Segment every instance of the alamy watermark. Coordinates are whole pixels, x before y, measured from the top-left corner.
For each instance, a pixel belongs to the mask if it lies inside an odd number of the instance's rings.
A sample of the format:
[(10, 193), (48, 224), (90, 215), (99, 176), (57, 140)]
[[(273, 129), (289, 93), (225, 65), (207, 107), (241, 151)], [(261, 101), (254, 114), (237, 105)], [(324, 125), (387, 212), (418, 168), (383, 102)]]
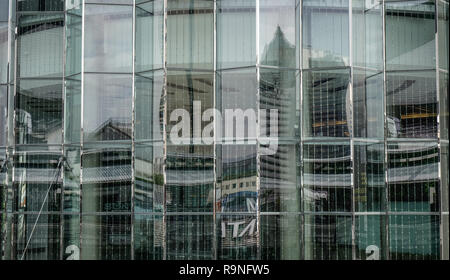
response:
[(181, 108), (173, 110), (170, 114), (169, 121), (176, 124), (169, 128), (169, 141), (175, 145), (188, 145), (192, 144), (197, 145), (203, 144), (210, 145), (214, 143), (225, 144), (258, 144), (260, 155), (272, 155), (276, 153), (278, 148), (278, 126), (279, 114), (278, 109), (262, 109), (256, 110), (252, 108), (244, 109), (224, 109), (223, 113), (219, 110), (215, 108), (211, 108), (207, 109), (202, 112), (201, 101), (193, 101), (192, 117), (188, 110)]

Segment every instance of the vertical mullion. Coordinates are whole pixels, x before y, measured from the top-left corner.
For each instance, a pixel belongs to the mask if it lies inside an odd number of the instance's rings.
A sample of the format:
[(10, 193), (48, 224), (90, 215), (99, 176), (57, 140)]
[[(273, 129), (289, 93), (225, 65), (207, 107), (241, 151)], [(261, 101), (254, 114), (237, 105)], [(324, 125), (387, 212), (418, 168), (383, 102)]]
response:
[(83, 126), (84, 120), (84, 61), (85, 39), (85, 3), (84, 0), (81, 4), (82, 9), (81, 30), (81, 88), (80, 86), (81, 94), (81, 99), (80, 104), (81, 108), (80, 125), (80, 188), (79, 195), (80, 199), (79, 206), (80, 212), (79, 216), (80, 224), (79, 234), (80, 254), (80, 260), (82, 257), (82, 249), (83, 251), (82, 241), (83, 233), (82, 235), (83, 225), (83, 217), (82, 213), (83, 211), (82, 207), (83, 199), (82, 200), (83, 192), (83, 166), (84, 144), (83, 140), (84, 130), (84, 124)]
[[(213, 260), (217, 260), (217, 240), (216, 236), (217, 232), (216, 217), (216, 203), (217, 199), (216, 195), (217, 181), (217, 174), (216, 170), (217, 162), (217, 150), (216, 152), (217, 142), (217, 132), (216, 115), (213, 118), (214, 125), (213, 152), (213, 206), (213, 220), (212, 243), (213, 247), (212, 258)], [(216, 109), (216, 95), (217, 91), (216, 86), (217, 64), (217, 36), (217, 0), (214, 0), (213, 13), (213, 84), (212, 88), (213, 92), (213, 108)]]
[(163, 260), (167, 260), (167, 219), (166, 196), (166, 186), (167, 178), (166, 174), (167, 150), (167, 137), (166, 133), (167, 121), (167, 62), (167, 10), (168, 12), (167, 6), (168, 0), (163, 0), (163, 73), (164, 71), (163, 100), (164, 105), (163, 112), (163, 150), (163, 188), (163, 245), (162, 243), (163, 251)]
[(132, 123), (131, 127), (132, 131), (131, 135), (132, 139), (131, 156), (131, 206), (130, 213), (131, 211), (130, 224), (131, 229), (130, 232), (130, 242), (131, 246), (130, 250), (131, 256), (130, 255), (131, 260), (134, 260), (134, 230), (135, 214), (134, 216), (135, 208), (135, 174), (136, 176), (135, 167), (135, 153), (136, 155), (135, 146), (135, 122), (136, 124), (135, 115), (135, 103), (136, 99), (135, 78), (135, 60), (136, 38), (136, 0), (133, 0), (132, 23)]
[[(260, 260), (261, 258), (261, 224), (260, 214), (261, 210), (260, 208), (261, 186), (260, 188), (261, 180), (261, 160), (259, 143), (261, 119), (260, 102), (260, 63), (259, 40), (260, 40), (259, 35), (260, 30), (259, 26), (260, 12), (260, 0), (256, 0), (255, 7), (256, 9), (255, 14), (256, 30), (255, 35), (256, 43), (255, 47), (256, 59), (256, 105), (257, 112), (256, 129), (256, 161), (257, 177), (256, 179), (257, 183), (256, 187), (257, 197), (256, 203), (257, 235), (257, 259)], [(237, 188), (240, 186), (236, 186)]]

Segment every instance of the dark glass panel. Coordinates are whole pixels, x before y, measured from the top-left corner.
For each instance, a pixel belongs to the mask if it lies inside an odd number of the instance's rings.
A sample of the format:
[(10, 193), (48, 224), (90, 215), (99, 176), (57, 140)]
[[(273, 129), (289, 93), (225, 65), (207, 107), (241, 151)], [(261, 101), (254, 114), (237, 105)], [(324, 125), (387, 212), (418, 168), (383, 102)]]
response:
[[(64, 0), (21, 0), (23, 1), (17, 1), (18, 3), (17, 11), (63, 11), (64, 9)], [(70, 1), (75, 1), (73, 0), (67, 0)]]
[(49, 215), (43, 214), (39, 215), (35, 214), (15, 214), (13, 217), (15, 225), (13, 228), (14, 232), (14, 239), (13, 243), (14, 253), (13, 258), (17, 260), (60, 260), (60, 240), (61, 236), (60, 231), (60, 215)]
[(386, 219), (384, 216), (374, 215), (366, 216), (356, 216), (355, 227), (355, 236), (356, 258), (358, 260), (385, 260), (387, 253), (387, 244), (386, 223)]
[(134, 260), (161, 260), (163, 257), (163, 245), (164, 241), (163, 226), (163, 217), (158, 215), (135, 215), (134, 220)]
[(312, 71), (304, 73), (304, 80), (303, 85), (304, 89), (303, 112), (303, 137), (351, 137), (351, 115), (350, 92), (349, 84), (350, 80), (349, 70), (344, 69), (342, 70)]
[(350, 154), (350, 146), (349, 142), (335, 142), (331, 143), (306, 143), (303, 145), (304, 161), (304, 172), (303, 176), (304, 192), (304, 211), (319, 212), (347, 212), (352, 211), (351, 186), (352, 166)]
[(352, 259), (352, 216), (328, 215), (305, 215), (304, 230), (305, 245), (304, 247), (306, 260), (348, 260)]
[(438, 168), (439, 162), (439, 150), (436, 142), (394, 142), (390, 141), (387, 146), (388, 166), (389, 209), (390, 211), (401, 212), (434, 212), (439, 211), (440, 199), (440, 192)]
[(58, 147), (48, 147), (49, 150), (44, 151), (26, 152), (16, 151), (14, 158), (14, 175), (13, 179), (15, 191), (15, 211), (45, 211), (59, 211), (61, 202), (61, 175), (63, 162), (61, 160), (61, 152)]
[(353, 74), (353, 122), (354, 136), (357, 137), (377, 139), (384, 139), (384, 94), (383, 90), (384, 86), (383, 81), (383, 74), (367, 71), (355, 70)]
[(440, 224), (438, 215), (434, 216), (426, 215), (389, 215), (389, 252), (391, 260), (436, 260), (440, 258), (439, 226)]
[(131, 259), (131, 216), (127, 215), (111, 215), (89, 216), (82, 216), (81, 257), (84, 260), (127, 260)]
[(385, 180), (384, 155), (384, 142), (354, 142), (354, 181), (355, 211), (360, 212), (370, 212), (385, 211), (386, 205)]
[(393, 138), (436, 138), (438, 125), (437, 120), (438, 109), (436, 87), (436, 71), (409, 71), (407, 72), (394, 72), (386, 74), (386, 92), (387, 104), (386, 111), (387, 115), (388, 137)]
[(268, 260), (300, 260), (302, 256), (301, 251), (301, 242), (302, 238), (301, 234), (302, 230), (301, 224), (303, 218), (299, 215), (288, 215), (265, 215), (261, 216), (261, 259)]
[(214, 224), (212, 215), (197, 215), (193, 216), (187, 215), (169, 215), (167, 218), (167, 260), (208, 260), (213, 259), (213, 240)]
[(62, 142), (62, 108), (63, 96), (62, 91), (63, 89), (62, 80), (52, 80), (48, 79), (42, 80), (18, 80), (16, 99), (16, 107), (15, 132), (17, 144), (57, 144)]
[(163, 211), (164, 197), (164, 192), (163, 153), (163, 142), (154, 142), (148, 143), (136, 144), (134, 158), (135, 177), (134, 196), (134, 209), (135, 213), (142, 213), (161, 212)]

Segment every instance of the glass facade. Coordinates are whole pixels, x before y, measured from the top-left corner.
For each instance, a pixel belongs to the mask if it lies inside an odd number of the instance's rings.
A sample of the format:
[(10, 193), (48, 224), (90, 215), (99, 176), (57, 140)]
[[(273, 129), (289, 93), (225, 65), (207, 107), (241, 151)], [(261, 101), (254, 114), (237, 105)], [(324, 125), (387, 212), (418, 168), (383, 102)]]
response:
[(379, 0), (0, 0), (0, 260), (68, 259), (157, 260), (449, 260), (449, 142), (448, 73), (449, 31), (449, 0), (406, 1)]

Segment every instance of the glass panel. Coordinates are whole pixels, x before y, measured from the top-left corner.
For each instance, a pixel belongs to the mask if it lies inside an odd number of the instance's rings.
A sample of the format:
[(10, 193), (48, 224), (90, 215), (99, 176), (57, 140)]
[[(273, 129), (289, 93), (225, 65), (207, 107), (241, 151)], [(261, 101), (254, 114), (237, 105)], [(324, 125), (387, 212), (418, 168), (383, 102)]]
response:
[(167, 156), (165, 169), (166, 187), (166, 206), (168, 212), (212, 212), (214, 201), (214, 157), (212, 145), (184, 145), (172, 146), (167, 146)]
[(386, 207), (385, 185), (384, 150), (384, 142), (358, 142), (354, 141), (354, 183), (355, 187), (354, 191), (355, 201), (355, 211), (360, 212), (380, 212), (385, 211)]
[(3, 0), (5, 1), (0, 1), (0, 21), (8, 21), (9, 9), (9, 0)]
[(321, 212), (327, 211), (335, 212), (352, 211), (351, 186), (352, 167), (351, 162), (349, 142), (335, 142), (331, 143), (305, 143), (303, 147), (304, 151), (304, 173), (303, 177), (304, 191), (304, 211)]
[(418, 142), (414, 143), (402, 142), (388, 142), (388, 176), (389, 198), (389, 207), (390, 211), (401, 212), (432, 212), (439, 211), (440, 199), (439, 176), (438, 172), (439, 158), (439, 151), (437, 143), (429, 142)]
[(18, 73), (19, 77), (61, 77), (63, 70), (63, 57), (64, 53), (63, 49), (64, 33), (64, 14), (53, 14), (21, 15), (18, 19), (18, 62)]
[[(256, 138), (258, 109), (257, 111), (257, 91), (258, 93), (256, 70), (254, 67), (249, 69), (222, 71), (217, 74), (216, 83), (217, 81), (216, 109), (220, 112), (221, 120), (216, 122), (215, 138), (219, 141), (226, 141), (231, 143), (235, 142), (240, 144), (247, 143), (255, 143)], [(289, 95), (292, 91), (292, 85), (286, 86), (284, 94)]]
[(388, 70), (400, 70), (436, 68), (435, 55), (435, 5), (433, 0), (427, 1), (418, 1), (414, 2), (406, 1), (391, 1), (386, 4), (386, 66)]
[(71, 10), (67, 11), (65, 21), (66, 19), (65, 34), (65, 46), (66, 50), (65, 65), (65, 76), (71, 76), (69, 75), (77, 74), (81, 72), (81, 65), (82, 57), (81, 59), (82, 45), (82, 10), (80, 6)]
[(83, 152), (82, 159), (83, 176), (82, 179), (82, 212), (127, 212), (131, 211), (131, 183), (132, 179), (131, 164), (131, 145), (123, 145), (114, 147), (99, 146), (86, 148)]
[(0, 251), (1, 253), (0, 260), (9, 260), (13, 259), (12, 252), (11, 254), (12, 248), (12, 241), (11, 243), (12, 235), (12, 214), (7, 214), (3, 212), (1, 213), (0, 214)]
[(162, 260), (163, 256), (163, 243), (164, 239), (163, 228), (163, 217), (158, 215), (157, 216), (149, 215), (135, 215), (134, 220), (134, 260)]
[(349, 13), (348, 1), (331, 1), (303, 0), (303, 7), (303, 68), (310, 68), (323, 67), (344, 66), (349, 65)]
[[(7, 208), (8, 192), (8, 183), (7, 172), (9, 168), (9, 162), (7, 161), (7, 157), (6, 150), (2, 148), (0, 148), (0, 212), (4, 212)], [(0, 223), (0, 226), (4, 225)], [(1, 242), (0, 245), (1, 246)], [(1, 251), (1, 247), (0, 248)]]
[(442, 204), (441, 211), (446, 212), (450, 211), (449, 210), (449, 145), (448, 141), (441, 141), (440, 145), (440, 153), (441, 151), (440, 158), (441, 156), (440, 161), (441, 167), (440, 165), (441, 177), (441, 197), (442, 201), (441, 202)]
[(356, 66), (372, 68), (381, 70), (383, 67), (383, 19), (382, 10), (379, 1), (352, 0), (352, 33), (353, 65)]
[(450, 234), (449, 227), (449, 215), (447, 214), (442, 216), (443, 222), (442, 220), (442, 225), (443, 229), (442, 236), (443, 241), (441, 257), (442, 260), (449, 260), (449, 238)]
[(449, 122), (450, 124), (449, 117), (449, 91), (448, 84), (449, 80), (448, 77), (449, 77), (448, 73), (445, 73), (441, 71), (439, 73), (439, 95), (440, 93), (439, 100), (440, 105), (439, 112), (440, 116), (439, 120), (440, 124), (440, 135), (441, 139), (449, 140)]
[(65, 78), (65, 87), (64, 91), (65, 97), (64, 104), (65, 108), (64, 113), (64, 133), (65, 143), (80, 143), (81, 139), (81, 79), (81, 75), (77, 75), (69, 78)]
[(219, 0), (217, 3), (217, 68), (220, 69), (254, 65), (256, 64), (256, 0), (238, 0), (234, 1), (224, 0)]
[(82, 231), (81, 258), (84, 260), (127, 260), (131, 259), (131, 216), (127, 215), (90, 216), (82, 216)]
[(256, 162), (257, 150), (256, 145), (216, 145), (216, 174), (217, 178), (216, 203), (216, 211), (223, 212), (257, 212), (257, 166)]
[[(272, 154), (260, 154), (260, 210), (264, 212), (301, 212), (300, 199), (300, 163), (299, 158), (300, 152), (299, 145), (278, 145)], [(243, 183), (248, 187), (252, 184), (248, 181)]]
[(111, 6), (103, 5), (85, 5), (85, 41), (84, 64), (86, 72), (123, 72), (128, 73), (132, 71), (132, 53), (133, 33), (132, 22), (133, 8), (130, 6), (125, 6), (115, 5)]
[[(85, 0), (85, 3), (96, 3), (113, 4), (129, 4), (129, 5), (133, 4), (133, 0)], [(139, 2), (139, 0), (135, 1), (138, 2)], [(143, 0), (141, 0), (142, 3)]]
[(138, 72), (161, 68), (163, 67), (163, 55), (164, 35), (163, 33), (164, 21), (163, 1), (159, 0), (145, 2), (141, 5), (137, 4), (135, 12), (136, 12), (135, 27), (136, 45), (135, 71)]
[(164, 73), (161, 71), (149, 72), (145, 73), (145, 76), (135, 75), (135, 138), (137, 141), (144, 140), (158, 140), (162, 141), (163, 137), (163, 122), (162, 122), (164, 103), (163, 99)]
[[(260, 139), (267, 137), (278, 139), (282, 141), (286, 141), (293, 143), (297, 142), (300, 137), (300, 86), (299, 73), (296, 71), (291, 71), (260, 69), (259, 93), (260, 97), (259, 102), (260, 114)], [(270, 123), (276, 120), (276, 125), (274, 128)], [(271, 116), (272, 111), (276, 110), (277, 115)], [(275, 135), (271, 135), (273, 131)]]
[(81, 152), (79, 146), (65, 146), (64, 154), (66, 159), (64, 171), (64, 182), (63, 205), (63, 211), (72, 212), (80, 212), (81, 195), (80, 182), (80, 172)]
[(258, 259), (258, 230), (257, 219), (256, 215), (228, 215), (218, 214), (216, 218), (217, 259), (222, 260), (254, 260)]
[(80, 215), (63, 215), (63, 260), (80, 260), (80, 223), (81, 225)]
[(0, 22), (0, 84), (5, 83), (7, 83), (8, 73), (8, 46), (9, 48), (8, 39), (9, 30), (8, 26), (8, 22)]
[(439, 52), (439, 68), (443, 69), (448, 70), (448, 65), (449, 55), (448, 57), (449, 49), (449, 3), (445, 1), (437, 1), (438, 5), (438, 30), (439, 46), (438, 44)]
[(203, 69), (213, 69), (213, 57), (214, 29), (213, 15), (214, 1), (208, 0), (168, 0), (167, 37), (167, 61), (168, 67)]
[(131, 140), (132, 104), (132, 79), (131, 75), (91, 74), (85, 74), (84, 85), (84, 124), (83, 128), (85, 141), (125, 140)]
[(419, 72), (413, 71), (403, 72), (387, 73), (386, 78), (387, 113), (388, 137), (395, 138), (437, 138), (437, 114), (436, 71)]
[(271, 215), (265, 216), (261, 216), (261, 259), (268, 260), (301, 260), (301, 238), (302, 226), (301, 228), (302, 217), (298, 215)]
[(304, 89), (303, 112), (303, 137), (351, 137), (351, 115), (350, 92), (349, 84), (350, 76), (348, 70), (328, 70), (326, 71), (317, 71), (305, 72), (303, 85)]
[(260, 27), (259, 34), (260, 64), (265, 65), (278, 66), (282, 67), (299, 68), (298, 46), (299, 38), (299, 15), (300, 9), (298, 0), (280, 0), (276, 1), (270, 0), (259, 0), (260, 14)]
[(419, 215), (391, 215), (389, 218), (389, 244), (390, 260), (435, 260), (440, 259), (439, 224), (440, 226), (439, 216)]
[(163, 142), (152, 142), (154, 143), (138, 144), (135, 145), (134, 163), (135, 173), (134, 209), (135, 213), (141, 213), (162, 212), (163, 210), (164, 196), (164, 184), (163, 161), (164, 157), (163, 152)]
[(49, 150), (36, 152), (19, 152), (18, 150), (14, 160), (14, 177), (15, 199), (15, 205), (14, 209), (17, 211), (45, 211), (59, 211), (61, 199), (61, 181), (62, 163), (60, 160), (61, 156), (61, 152), (58, 147), (49, 147)]
[(383, 74), (357, 70), (355, 69), (353, 76), (353, 122), (354, 136), (357, 137), (377, 139), (384, 139), (384, 109)]
[(357, 216), (356, 219), (355, 231), (356, 259), (359, 260), (385, 260), (387, 252), (386, 220), (384, 216), (373, 215), (369, 216)]
[[(63, 11), (64, 9), (64, 0), (22, 0), (20, 1), (16, 1), (18, 2), (18, 6), (17, 10), (20, 11)], [(73, 1), (75, 0), (70, 0)]]
[(57, 144), (62, 142), (62, 96), (63, 98), (62, 89), (63, 89), (62, 80), (53, 80), (49, 79), (43, 80), (36, 80), (18, 80), (16, 100), (16, 120), (15, 118), (16, 140), (16, 144)]
[(183, 215), (169, 215), (167, 218), (167, 260), (209, 260), (213, 259), (213, 240), (214, 224), (212, 215), (193, 216)]
[(324, 215), (305, 215), (305, 260), (348, 260), (352, 259), (352, 216)]
[[(60, 260), (60, 215), (49, 215), (43, 214), (39, 215), (35, 214), (15, 214), (13, 218), (15, 219), (14, 236), (14, 259), (21, 260)], [(36, 222), (36, 226), (33, 232), (33, 229)]]
[(7, 138), (8, 132), (7, 130), (8, 126), (8, 101), (7, 90), (7, 86), (0, 86), (0, 147), (2, 146), (6, 146), (7, 142)]

